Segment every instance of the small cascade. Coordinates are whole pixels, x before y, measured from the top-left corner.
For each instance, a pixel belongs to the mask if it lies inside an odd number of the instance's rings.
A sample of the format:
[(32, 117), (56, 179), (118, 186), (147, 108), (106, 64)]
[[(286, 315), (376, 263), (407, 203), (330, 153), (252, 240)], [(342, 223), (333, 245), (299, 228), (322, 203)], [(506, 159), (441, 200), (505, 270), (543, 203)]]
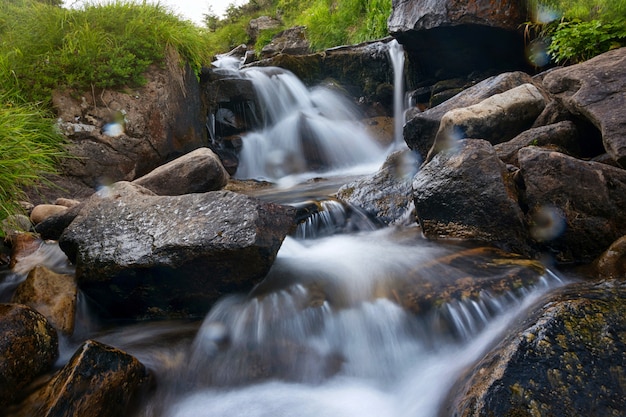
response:
[(294, 235), (298, 239), (313, 239), (330, 236), (340, 233), (351, 233), (363, 231), (372, 231), (380, 228), (380, 224), (360, 208), (348, 204), (335, 199), (327, 199), (319, 201), (308, 201), (301, 203), (295, 205), (304, 218), (299, 224)]
[(405, 149), (406, 147), (403, 136), (403, 128), (406, 108), (404, 102), (405, 91), (404, 82), (404, 65), (405, 63), (404, 50), (401, 44), (394, 39), (390, 42), (388, 51), (394, 72), (394, 95), (393, 99), (394, 121), (394, 147), (397, 149)]
[(290, 72), (277, 68), (252, 68), (242, 71), (242, 75), (252, 80), (259, 99), (264, 128), (246, 135), (242, 139), (243, 144), (239, 156), (240, 163), (235, 177), (242, 179), (262, 179), (289, 185), (317, 176), (322, 172), (326, 175), (370, 172), (382, 163), (385, 153), (359, 122), (358, 114), (350, 102), (337, 93), (327, 88), (319, 87), (310, 90)]

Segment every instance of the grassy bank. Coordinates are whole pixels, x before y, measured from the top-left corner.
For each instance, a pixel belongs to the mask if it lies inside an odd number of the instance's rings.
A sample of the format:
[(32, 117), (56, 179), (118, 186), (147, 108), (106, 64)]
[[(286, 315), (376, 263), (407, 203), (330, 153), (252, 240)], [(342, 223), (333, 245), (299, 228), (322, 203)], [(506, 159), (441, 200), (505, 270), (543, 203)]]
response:
[(166, 48), (173, 47), (181, 54), (181, 65), (188, 62), (198, 73), (202, 65), (209, 62), (207, 31), (179, 18), (163, 6), (125, 1), (116, 1), (100, 6), (88, 5), (78, 10), (61, 8), (58, 1), (4, 0), (0, 4), (0, 219), (17, 210), (16, 201), (20, 198), (23, 187), (36, 185), (45, 173), (54, 173), (58, 158), (63, 157), (63, 136), (55, 132), (55, 119), (50, 107), (51, 91), (58, 88), (73, 88), (79, 90), (87, 90), (138, 86), (144, 83), (143, 74), (151, 63), (163, 64)]

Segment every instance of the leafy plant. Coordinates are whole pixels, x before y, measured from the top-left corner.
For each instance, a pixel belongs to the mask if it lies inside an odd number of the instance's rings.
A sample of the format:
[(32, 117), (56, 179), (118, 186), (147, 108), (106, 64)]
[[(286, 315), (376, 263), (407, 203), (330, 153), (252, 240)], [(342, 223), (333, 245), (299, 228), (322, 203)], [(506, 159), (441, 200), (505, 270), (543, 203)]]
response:
[(564, 21), (560, 23), (552, 36), (550, 45), (548, 51), (557, 63), (574, 63), (584, 61), (608, 50), (626, 45), (626, 26), (624, 22), (618, 23), (603, 23), (598, 20), (594, 20), (587, 22), (576, 21)]

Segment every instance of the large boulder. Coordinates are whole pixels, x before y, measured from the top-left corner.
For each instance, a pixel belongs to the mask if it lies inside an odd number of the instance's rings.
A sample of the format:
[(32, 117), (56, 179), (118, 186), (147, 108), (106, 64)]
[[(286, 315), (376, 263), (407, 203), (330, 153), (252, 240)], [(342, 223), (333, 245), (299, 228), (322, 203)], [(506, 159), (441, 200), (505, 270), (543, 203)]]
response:
[(0, 304), (0, 407), (4, 407), (15, 399), (21, 389), (33, 381), (37, 376), (51, 368), (58, 355), (58, 337), (56, 332), (43, 315), (24, 305), (18, 304)]
[(102, 194), (93, 197), (89, 210), (85, 209), (62, 233), (59, 244), (76, 266), (76, 275), (80, 289), (111, 316), (123, 318), (203, 316), (215, 300), (227, 293), (247, 291), (264, 277), (272, 264), (284, 238), (294, 224), (295, 210), (283, 206), (262, 202), (253, 198), (227, 191), (219, 191), (178, 196), (157, 196), (138, 186), (119, 182)]
[(545, 107), (545, 99), (539, 90), (534, 85), (527, 83), (502, 93), (493, 95), (477, 104), (467, 107), (454, 109), (444, 114), (433, 145), (426, 159), (427, 162), (438, 152), (449, 147), (454, 146), (454, 142), (460, 139), (467, 138), (485, 139), (493, 145), (508, 141), (531, 126), (537, 117)]
[(89, 339), (82, 344), (65, 366), (44, 386), (25, 400), (15, 417), (28, 417), (32, 416), (47, 417), (75, 416), (90, 417), (103, 417), (128, 415), (129, 406), (142, 390), (146, 390), (151, 378), (144, 365), (132, 356), (120, 350)]
[(519, 150), (518, 158), (525, 189), (523, 201), (528, 211), (532, 237), (560, 262), (591, 262), (611, 245), (616, 240), (626, 234), (626, 213), (623, 209), (626, 205), (626, 171), (601, 163), (580, 160), (558, 152), (531, 146)]
[(199, 148), (155, 169), (149, 173), (133, 181), (135, 183), (152, 191), (158, 195), (177, 195), (215, 191), (223, 188), (228, 183), (229, 176), (216, 154), (210, 148)]
[(623, 167), (626, 168), (626, 119), (623, 114), (626, 107), (626, 48), (620, 48), (603, 54), (580, 64), (551, 71), (543, 78), (543, 84), (551, 94), (555, 95), (557, 100), (571, 113), (591, 122), (601, 133), (604, 146), (609, 155)]
[(61, 170), (65, 179), (75, 186), (63, 183), (63, 187), (81, 197), (90, 194), (96, 186), (122, 180), (132, 180), (147, 173), (165, 162), (206, 144), (205, 116), (202, 110), (197, 78), (189, 66), (181, 67), (179, 55), (173, 49), (169, 49), (163, 66), (152, 65), (145, 74), (146, 84), (141, 87), (125, 91), (105, 90), (92, 92), (56, 91), (53, 95), (53, 105), (58, 115), (59, 127), (69, 140), (68, 151), (72, 157), (63, 160)]
[(496, 347), (492, 349), (458, 381), (451, 391), (439, 416), (551, 416), (558, 417), (581, 416), (605, 416), (622, 415), (626, 407), (624, 388), (626, 336), (626, 314), (623, 307), (626, 300), (626, 286), (624, 282), (607, 281), (600, 283), (573, 284), (541, 301), (521, 324), (516, 326)]
[(461, 75), (466, 75), (474, 71), (523, 69), (527, 66), (524, 51), (524, 42), (520, 27), (529, 20), (526, 2), (522, 0), (511, 0), (501, 1), (496, 4), (488, 0), (468, 1), (452, 0), (393, 0), (391, 15), (388, 20), (389, 31), (407, 50), (419, 78), (451, 78)]
[(452, 98), (435, 107), (422, 112), (415, 108), (409, 109), (405, 114), (406, 122), (403, 129), (403, 136), (410, 149), (417, 151), (424, 159), (434, 142), (443, 117), (448, 112), (455, 109), (472, 106), (496, 94), (502, 93), (527, 83), (532, 83), (532, 79), (528, 74), (521, 72), (508, 72), (489, 78), (461, 92)]
[(518, 203), (516, 188), (504, 164), (497, 156), (491, 144), (483, 140), (468, 139), (459, 141), (455, 148), (450, 148), (439, 153), (416, 174), (413, 180), (414, 200), (417, 218), (425, 236), (434, 239), (442, 237), (463, 239), (479, 241), (498, 246), (503, 249), (522, 254), (529, 254), (530, 250), (527, 244), (528, 235), (523, 213)]
[(267, 30), (276, 29), (282, 26), (283, 22), (278, 19), (268, 16), (262, 16), (250, 20), (247, 27), (246, 31), (248, 35), (251, 44), (255, 43), (260, 33)]

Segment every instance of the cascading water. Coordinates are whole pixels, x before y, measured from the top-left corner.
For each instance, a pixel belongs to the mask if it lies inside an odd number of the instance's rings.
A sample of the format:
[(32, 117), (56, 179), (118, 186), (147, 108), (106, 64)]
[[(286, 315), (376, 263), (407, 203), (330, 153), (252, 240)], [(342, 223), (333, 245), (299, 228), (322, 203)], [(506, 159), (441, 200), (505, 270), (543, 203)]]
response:
[[(429, 286), (443, 285), (455, 275), (454, 267), (444, 262), (461, 249), (435, 244), (422, 239), (417, 228), (382, 228), (356, 208), (351, 208), (332, 198), (299, 204), (314, 204), (313, 214), (301, 224), (294, 236), (286, 238), (267, 277), (249, 294), (232, 294), (216, 303), (203, 322), (141, 323), (98, 332), (89, 324), (76, 339), (62, 340), (59, 364), (65, 363), (83, 339), (90, 337), (133, 354), (155, 374), (156, 389), (138, 405), (131, 417), (273, 417), (278, 416), (325, 417), (434, 417), (455, 378), (493, 344), (534, 299), (562, 282), (548, 271), (531, 285), (496, 294), (484, 289), (477, 297), (451, 299), (419, 314), (402, 304), (402, 290), (408, 276)], [(243, 75), (254, 79), (264, 106), (265, 127), (244, 137), (238, 178), (267, 178), (280, 183), (367, 166), (370, 172), (377, 168), (386, 151), (374, 144), (360, 126), (349, 104), (328, 89), (307, 90), (292, 74), (276, 69), (247, 69)], [(299, 188), (262, 197), (296, 204)], [(457, 270), (456, 277), (480, 277), (485, 271)]]
[(359, 122), (358, 115), (350, 102), (331, 89), (320, 87), (309, 90), (290, 72), (276, 68), (250, 68), (243, 71), (242, 75), (252, 80), (262, 107), (262, 118), (265, 122), (264, 128), (244, 136), (242, 148), (239, 156), (240, 162), (236, 178), (269, 180), (281, 184), (291, 184), (320, 175), (359, 174), (370, 172), (382, 162), (385, 152), (370, 136)]

